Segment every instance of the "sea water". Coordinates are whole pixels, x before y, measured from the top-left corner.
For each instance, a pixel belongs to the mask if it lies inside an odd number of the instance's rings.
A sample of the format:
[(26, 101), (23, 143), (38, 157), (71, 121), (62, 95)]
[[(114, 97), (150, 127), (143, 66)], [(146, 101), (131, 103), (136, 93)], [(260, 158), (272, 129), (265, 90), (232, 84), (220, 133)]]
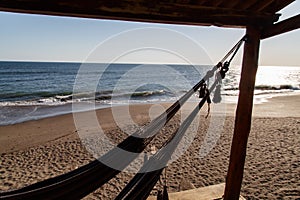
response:
[[(117, 105), (145, 103), (168, 102), (173, 102), (178, 99), (201, 79), (212, 66), (201, 65), (131, 64), (75, 63), (41, 62), (0, 62), (0, 125), (12, 124), (41, 118), (86, 110), (90, 108), (89, 104), (95, 105), (95, 108), (102, 108)], [(281, 95), (286, 95), (298, 92), (300, 87), (300, 67), (272, 66), (263, 66), (258, 69), (255, 90), (255, 103), (261, 103), (274, 96)], [(222, 92), (222, 102), (227, 103), (236, 102), (239, 91), (238, 88), (240, 77), (240, 66), (232, 66), (222, 83), (223, 87)], [(196, 93), (190, 101), (199, 101)], [(72, 109), (72, 103), (77, 105), (75, 110)], [(209, 85), (214, 81), (214, 77), (210, 81)]]

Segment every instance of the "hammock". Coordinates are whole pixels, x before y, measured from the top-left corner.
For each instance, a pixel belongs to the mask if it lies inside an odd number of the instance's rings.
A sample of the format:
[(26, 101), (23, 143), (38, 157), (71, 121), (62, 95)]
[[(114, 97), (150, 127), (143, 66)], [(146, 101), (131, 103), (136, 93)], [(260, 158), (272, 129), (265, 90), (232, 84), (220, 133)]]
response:
[[(140, 171), (145, 171), (151, 168), (157, 164), (166, 166), (176, 148), (183, 137), (186, 131), (196, 116), (198, 112), (207, 100), (209, 95), (207, 92), (200, 102), (191, 113), (184, 121), (180, 127), (174, 132), (169, 140), (162, 145), (165, 146), (170, 143), (173, 143), (167, 147), (169, 149), (164, 149), (163, 151), (159, 151), (147, 161)], [(129, 200), (142, 200), (146, 199), (149, 195), (152, 189), (160, 178), (161, 173), (165, 167), (154, 171), (144, 173), (140, 173), (136, 174), (134, 178), (128, 183), (115, 199), (116, 200), (122, 200), (120, 199)]]
[[(20, 189), (0, 193), (0, 197), (4, 199), (38, 199), (45, 198), (49, 199), (66, 198), (79, 199), (85, 196), (100, 187), (118, 174), (120, 171), (109, 167), (97, 160), (95, 160), (90, 163), (77, 169), (62, 175), (42, 181)], [(205, 81), (203, 78), (201, 81), (197, 83), (194, 87), (183, 96), (162, 114), (155, 119), (143, 130), (135, 133), (127, 138), (117, 146), (118, 148), (113, 149), (100, 158), (102, 159), (110, 159), (118, 157), (119, 148), (132, 152), (141, 153), (154, 137), (175, 114), (194, 92), (196, 92)], [(122, 167), (123, 169), (130, 164), (130, 160), (128, 158), (128, 163), (124, 162)], [(135, 160), (133, 157), (131, 161)]]
[[(118, 174), (120, 171), (109, 167), (97, 160), (95, 160), (90, 163), (68, 173), (42, 181), (25, 187), (20, 189), (2, 192), (0, 192), (0, 198), (5, 199), (78, 199), (82, 198), (100, 187)], [(229, 55), (233, 54), (229, 62), (224, 63), (224, 66), (218, 64), (206, 74), (204, 78), (200, 81), (191, 89), (163, 113), (151, 122), (142, 130), (138, 130), (132, 135), (128, 137), (115, 148), (111, 150), (100, 158), (100, 160), (104, 160), (116, 158), (120, 153), (120, 149), (137, 153), (141, 153), (154, 137), (177, 112), (180, 108), (205, 82), (207, 80), (213, 76), (215, 71), (219, 69), (221, 76), (226, 73), (230, 62), (246, 37), (245, 35), (229, 52), (221, 61), (222, 64), (227, 59)], [(148, 189), (153, 188), (158, 179), (162, 169), (156, 171), (138, 175), (136, 179), (138, 188), (143, 184), (146, 184), (142, 187), (147, 188), (147, 192), (143, 194), (133, 195), (141, 198), (142, 199), (149, 195)], [(120, 169), (124, 169), (137, 157), (132, 157), (131, 159), (127, 159), (127, 162), (123, 162)], [(151, 184), (147, 185), (147, 179), (151, 180)], [(158, 159), (157, 155), (152, 159)], [(171, 137), (175, 137), (176, 131), (173, 136)], [(138, 189), (133, 190), (131, 191), (137, 191)]]
[[(167, 165), (167, 164), (179, 143), (183, 137), (186, 131), (206, 101), (210, 104), (211, 102), (209, 95), (220, 82), (220, 78), (224, 79), (225, 75), (229, 68), (230, 63), (240, 47), (242, 42), (246, 40), (246, 36), (244, 36), (228, 53), (223, 59), (216, 67), (221, 69), (217, 75), (217, 77), (210, 89), (207, 89), (205, 83), (201, 84), (200, 90), (202, 100), (198, 104), (191, 113), (184, 121), (180, 127), (172, 134), (168, 141), (165, 142), (160, 149), (170, 143), (172, 143), (167, 150), (159, 151), (147, 162), (144, 165), (141, 169), (124, 188), (114, 200), (146, 200), (153, 188), (156, 184), (160, 178), (160, 175)], [(148, 169), (152, 169), (158, 162), (160, 167), (161, 165), (166, 166), (157, 170), (144, 173), (141, 173)], [(223, 65), (220, 63), (225, 61), (230, 54), (233, 56)], [(215, 72), (211, 71), (205, 76), (210, 76)], [(164, 194), (163, 197), (168, 200), (168, 195)], [(166, 184), (164, 187), (164, 193), (166, 192)], [(202, 87), (203, 91), (201, 91)]]

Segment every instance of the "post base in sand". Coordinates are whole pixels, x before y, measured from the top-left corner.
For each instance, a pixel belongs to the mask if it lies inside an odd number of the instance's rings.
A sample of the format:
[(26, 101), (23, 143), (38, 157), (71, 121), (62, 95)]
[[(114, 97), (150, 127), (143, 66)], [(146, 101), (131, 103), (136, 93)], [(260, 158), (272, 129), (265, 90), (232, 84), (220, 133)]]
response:
[[(221, 184), (214, 185), (188, 190), (183, 191), (179, 192), (169, 193), (169, 199), (172, 200), (216, 200), (220, 199), (221, 200), (224, 193), (225, 185), (225, 183), (221, 183)], [(156, 200), (156, 198), (155, 196), (151, 196), (146, 200)], [(241, 196), (240, 195), (240, 200), (244, 200), (246, 199)]]

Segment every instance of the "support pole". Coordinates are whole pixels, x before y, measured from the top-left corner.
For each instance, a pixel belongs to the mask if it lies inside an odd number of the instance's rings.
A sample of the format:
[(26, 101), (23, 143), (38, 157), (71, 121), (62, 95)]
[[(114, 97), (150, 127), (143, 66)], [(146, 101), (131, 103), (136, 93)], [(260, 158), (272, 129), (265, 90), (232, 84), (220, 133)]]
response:
[(239, 88), (239, 96), (236, 114), (234, 132), (231, 150), (229, 167), (226, 180), (226, 184), (224, 198), (226, 200), (238, 200), (240, 193), (243, 176), (244, 167), (246, 155), (247, 145), (248, 138), (251, 127), (251, 122), (253, 102), (253, 97), (255, 82), (256, 75), (258, 64), (258, 59), (260, 39), (260, 32), (259, 28), (248, 26), (246, 32), (250, 38), (245, 42), (243, 60), (241, 76)]

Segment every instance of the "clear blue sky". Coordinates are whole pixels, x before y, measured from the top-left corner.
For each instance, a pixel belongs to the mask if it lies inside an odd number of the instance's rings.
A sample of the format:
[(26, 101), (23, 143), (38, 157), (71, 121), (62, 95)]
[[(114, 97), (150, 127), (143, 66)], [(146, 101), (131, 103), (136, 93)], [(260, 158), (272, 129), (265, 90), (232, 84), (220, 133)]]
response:
[[(203, 47), (211, 59), (214, 64), (244, 35), (245, 30), (239, 29), (208, 27), (156, 24), (103, 20), (86, 19), (63, 17), (59, 17), (35, 15), (19, 14), (0, 12), (0, 41), (1, 45), (0, 52), (0, 60), (56, 61), (84, 61), (93, 49), (98, 45), (112, 36), (122, 32), (138, 28), (152, 27), (165, 28), (177, 31), (187, 36)], [(261, 41), (260, 64), (261, 65), (300, 66), (300, 29), (292, 32)], [(153, 58), (141, 53), (134, 57), (134, 54), (121, 61), (127, 62), (150, 62), (154, 59), (160, 63), (172, 62), (172, 58), (168, 58), (167, 54)], [(279, 12), (283, 14), (280, 20), (299, 14), (300, 8), (300, 1), (296, 1), (288, 7)], [(142, 36), (147, 40), (154, 35), (146, 34)], [(120, 45), (126, 46), (128, 42), (125, 38)], [(241, 54), (235, 62), (239, 65)], [(107, 53), (113, 52), (115, 49), (107, 49)], [(158, 40), (163, 40), (167, 38), (159, 38), (155, 36)], [(99, 60), (99, 62), (106, 62), (106, 60)], [(191, 47), (190, 51), (196, 50)], [(182, 48), (190, 48), (184, 46)]]

